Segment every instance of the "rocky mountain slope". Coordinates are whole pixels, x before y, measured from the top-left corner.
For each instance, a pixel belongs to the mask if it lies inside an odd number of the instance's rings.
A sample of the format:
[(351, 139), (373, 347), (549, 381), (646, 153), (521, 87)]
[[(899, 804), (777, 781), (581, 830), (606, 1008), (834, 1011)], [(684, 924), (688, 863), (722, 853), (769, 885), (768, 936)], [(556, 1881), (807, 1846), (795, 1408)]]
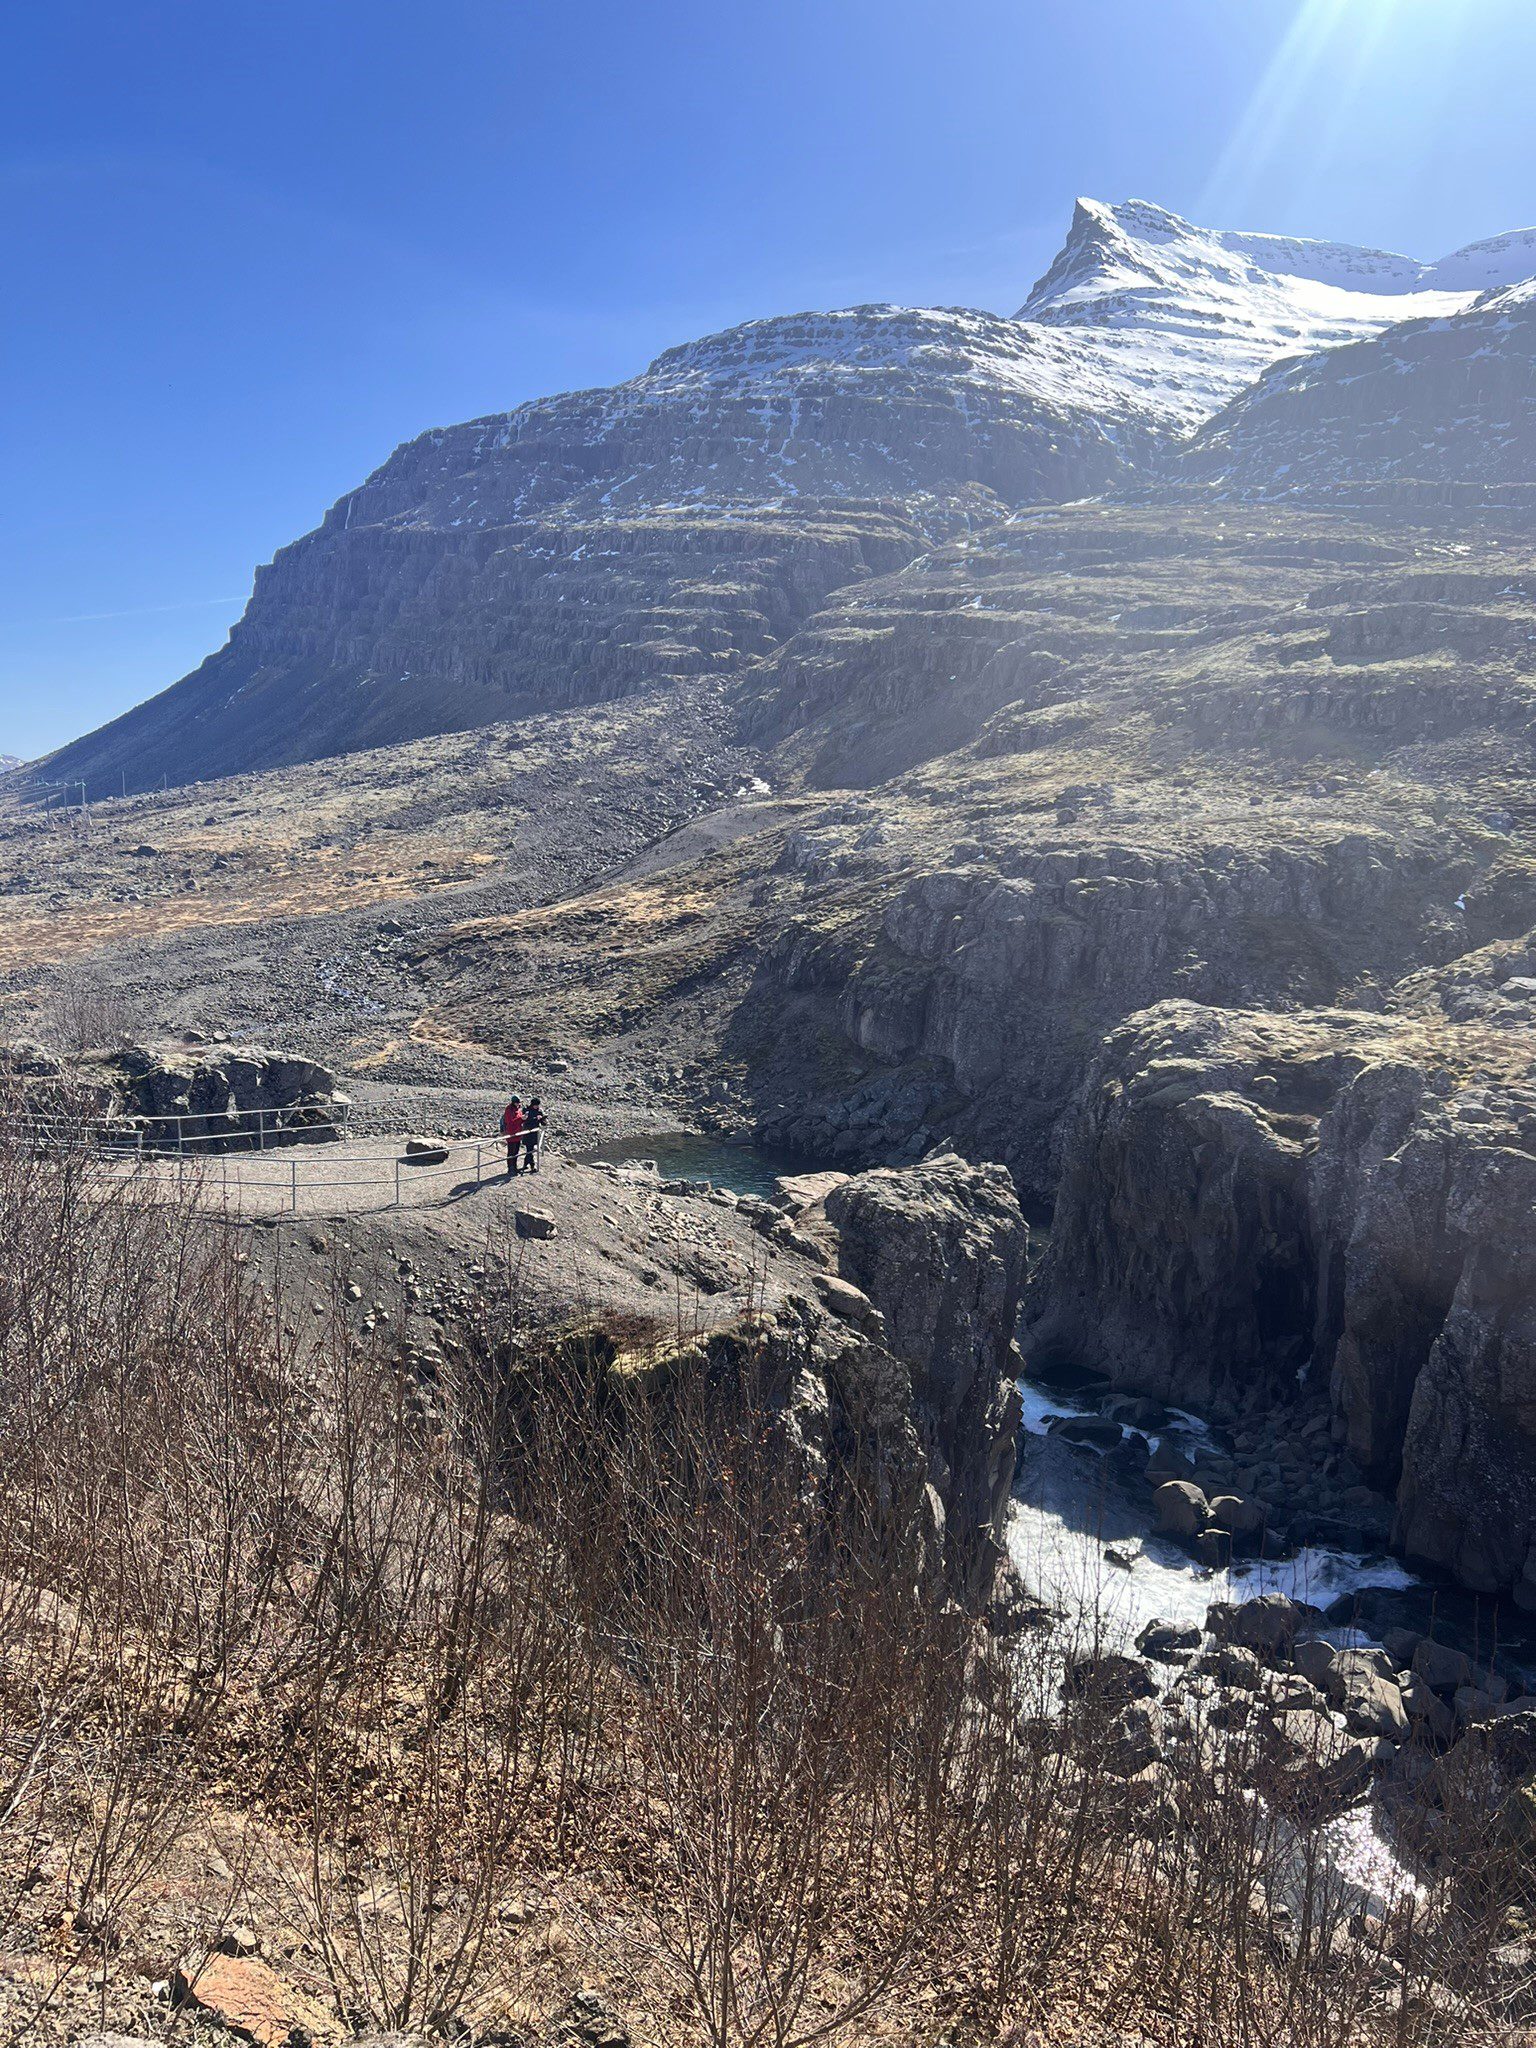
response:
[(1212, 420), (1173, 464), (1174, 474), (1244, 496), (1400, 504), (1481, 499), (1529, 509), (1536, 490), (1536, 279), (1483, 293), (1467, 308), (1390, 327), (1377, 337), (1277, 365)]
[(874, 306), (759, 321), (669, 351), (629, 383), (540, 401), (413, 440), (258, 576), (251, 604), (224, 647), (179, 685), (56, 756), (49, 772), (87, 783), (144, 787), (279, 765), (741, 670), (782, 643), (827, 597), (1017, 508), (1128, 487), (1281, 357), (1360, 341), (1409, 316), (1454, 317), (1482, 291), (1536, 271), (1536, 232), (1477, 245), (1435, 265), (1327, 244), (1205, 231), (1142, 201), (1115, 207), (1082, 201), (1061, 254), (1015, 316)]
[(1536, 228), (1479, 243), (1432, 264), (1350, 245), (1199, 228), (1163, 208), (1135, 199), (1115, 207), (1080, 199), (1063, 250), (1020, 308), (1018, 320), (1048, 325), (1073, 352), (1079, 392), (1092, 392), (1101, 411), (1142, 408), (1165, 425), (1186, 431), (1198, 426), (1279, 359), (1359, 341), (1402, 319), (1453, 314), (1477, 293), (1536, 273)]

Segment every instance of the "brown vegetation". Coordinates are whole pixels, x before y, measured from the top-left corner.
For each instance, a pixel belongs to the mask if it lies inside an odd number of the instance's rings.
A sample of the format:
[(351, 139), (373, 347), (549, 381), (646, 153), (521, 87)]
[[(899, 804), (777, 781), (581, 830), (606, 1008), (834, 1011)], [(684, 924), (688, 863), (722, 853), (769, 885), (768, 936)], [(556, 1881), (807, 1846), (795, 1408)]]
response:
[(1177, 1767), (1127, 1771), (1133, 1731), (1112, 1659), (1091, 1660), (1065, 1690), (1051, 1641), (998, 1642), (923, 1578), (913, 1542), (854, 1455), (813, 1489), (779, 1429), (780, 1397), (748, 1322), (734, 1346), (652, 1341), (648, 1368), (615, 1369), (606, 1333), (528, 1343), (510, 1301), (489, 1304), (467, 1364), (421, 1385), (323, 1300), (294, 1342), (235, 1233), (96, 1173), (88, 1158), (0, 1150), (0, 2040), (66, 2038), (83, 2023), (178, 2027), (149, 1989), (158, 1978), (194, 1997), (212, 1956), (245, 1927), (321, 2027), (523, 2027), (583, 1981), (600, 1981), (643, 2039), (782, 2048), (828, 2039), (1218, 2042), (1227, 2048), (1498, 2040), (1512, 2000), (1485, 1962), (1527, 1880), (1513, 1847), (1463, 1857), (1475, 1825), (1426, 1795), (1405, 1822), (1458, 1880), (1380, 1920), (1363, 1917), (1324, 1859), (1307, 1812), (1243, 1733), (1203, 1728)]

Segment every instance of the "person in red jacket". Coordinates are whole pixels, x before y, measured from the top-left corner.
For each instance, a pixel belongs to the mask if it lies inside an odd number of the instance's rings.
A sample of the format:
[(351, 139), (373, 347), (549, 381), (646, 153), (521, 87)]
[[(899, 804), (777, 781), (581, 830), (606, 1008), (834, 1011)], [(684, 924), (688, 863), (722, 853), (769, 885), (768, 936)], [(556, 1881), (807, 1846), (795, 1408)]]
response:
[(514, 1096), (504, 1110), (501, 1121), (501, 1129), (507, 1146), (507, 1169), (509, 1177), (517, 1175), (519, 1150), (524, 1128), (524, 1116), (519, 1097)]

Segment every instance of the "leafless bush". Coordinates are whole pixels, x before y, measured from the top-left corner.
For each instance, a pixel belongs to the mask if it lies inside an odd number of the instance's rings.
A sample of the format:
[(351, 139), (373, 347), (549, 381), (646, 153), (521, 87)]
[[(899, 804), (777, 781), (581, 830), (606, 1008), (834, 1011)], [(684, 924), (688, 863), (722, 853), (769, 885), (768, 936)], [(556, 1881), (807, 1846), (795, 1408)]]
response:
[(106, 968), (94, 963), (66, 963), (57, 970), (54, 982), (38, 1011), (35, 1028), (43, 1041), (57, 1056), (70, 1061), (85, 1052), (111, 1050), (134, 1042), (144, 1029), (144, 1010), (139, 998)]

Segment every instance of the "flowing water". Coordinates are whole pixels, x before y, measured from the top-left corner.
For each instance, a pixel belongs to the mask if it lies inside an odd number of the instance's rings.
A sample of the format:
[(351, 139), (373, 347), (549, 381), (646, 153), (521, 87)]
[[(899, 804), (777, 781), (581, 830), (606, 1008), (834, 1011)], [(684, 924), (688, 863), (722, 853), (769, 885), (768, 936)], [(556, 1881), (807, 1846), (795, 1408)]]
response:
[[(1025, 1429), (1008, 1530), (1009, 1552), (1027, 1587), (1048, 1604), (1085, 1617), (1100, 1639), (1125, 1648), (1153, 1618), (1202, 1625), (1208, 1605), (1278, 1591), (1328, 1610), (1368, 1589), (1403, 1591), (1420, 1583), (1398, 1560), (1385, 1554), (1360, 1555), (1321, 1546), (1306, 1546), (1287, 1559), (1238, 1560), (1220, 1571), (1201, 1566), (1175, 1543), (1157, 1534), (1145, 1489), (1137, 1493), (1120, 1486), (1104, 1467), (1102, 1457), (1047, 1431), (1052, 1417), (1096, 1414), (1093, 1399), (1024, 1381)], [(1170, 1426), (1159, 1433), (1195, 1452), (1213, 1442), (1209, 1426), (1187, 1411), (1169, 1410)]]
[[(1008, 1550), (1028, 1590), (1064, 1615), (1059, 1631), (1062, 1655), (1088, 1643), (1127, 1650), (1148, 1621), (1160, 1619), (1203, 1626), (1208, 1605), (1278, 1591), (1323, 1608), (1335, 1625), (1321, 1631), (1338, 1643), (1374, 1641), (1373, 1630), (1359, 1625), (1372, 1600), (1407, 1598), (1427, 1591), (1397, 1558), (1309, 1546), (1284, 1559), (1239, 1560), (1218, 1571), (1200, 1565), (1175, 1543), (1157, 1534), (1146, 1489), (1128, 1490), (1107, 1469), (1101, 1452), (1071, 1443), (1048, 1429), (1053, 1417), (1098, 1415), (1095, 1397), (1025, 1380), (1020, 1464), (1008, 1524)], [(1330, 1874), (1360, 1903), (1380, 1912), (1419, 1883), (1391, 1846), (1377, 1805), (1369, 1799), (1317, 1830)], [(1210, 1426), (1188, 1411), (1168, 1410), (1168, 1425), (1158, 1433), (1196, 1452), (1218, 1440)]]

